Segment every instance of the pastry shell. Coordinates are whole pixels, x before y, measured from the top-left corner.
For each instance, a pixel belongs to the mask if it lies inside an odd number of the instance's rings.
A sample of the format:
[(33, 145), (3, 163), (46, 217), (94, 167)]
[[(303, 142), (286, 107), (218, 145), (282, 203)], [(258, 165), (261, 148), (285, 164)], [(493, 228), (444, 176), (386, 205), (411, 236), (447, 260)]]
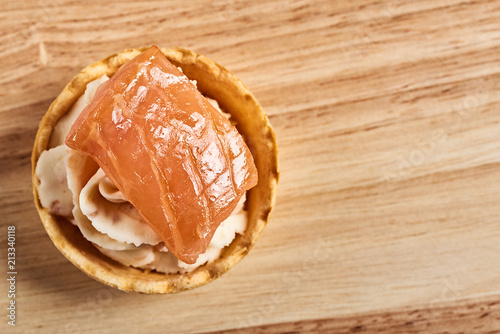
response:
[(120, 66), (147, 48), (126, 50), (108, 57), (85, 68), (70, 81), (51, 105), (42, 120), (37, 133), (32, 154), (32, 179), (35, 205), (48, 235), (60, 252), (76, 266), (92, 278), (121, 290), (155, 294), (163, 294), (176, 293), (198, 287), (212, 281), (224, 273), (241, 260), (255, 244), (266, 225), (275, 202), (279, 172), (278, 168), (277, 147), (275, 135), (266, 115), (253, 95), (236, 76), (209, 58), (181, 48), (160, 48), (172, 64), (182, 68), (183, 72), (192, 80), (196, 80), (198, 88), (204, 95), (217, 100), (222, 109), (231, 114), (254, 157), (259, 177), (258, 185), (248, 191), (246, 207), (248, 214), (247, 229), (243, 235), (237, 235), (231, 244), (223, 249), (220, 257), (212, 263), (206, 264), (189, 273), (181, 274), (165, 274), (125, 266), (100, 253), (90, 242), (85, 239), (78, 228), (62, 217), (53, 215), (41, 206), (37, 189), (39, 181), (35, 174), (36, 165), (41, 153), (48, 148), (50, 137), (56, 123), (71, 107), (84, 92), (87, 84), (105, 74), (111, 77)]

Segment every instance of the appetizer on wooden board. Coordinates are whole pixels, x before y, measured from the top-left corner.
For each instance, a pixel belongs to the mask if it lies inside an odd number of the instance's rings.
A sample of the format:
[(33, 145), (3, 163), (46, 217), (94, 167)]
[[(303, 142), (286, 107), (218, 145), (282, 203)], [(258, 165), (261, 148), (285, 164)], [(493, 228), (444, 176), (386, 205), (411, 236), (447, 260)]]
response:
[(272, 129), (262, 108), (241, 81), (224, 68), (207, 58), (184, 49), (161, 49), (154, 47), (126, 50), (87, 67), (70, 82), (52, 104), (41, 122), (35, 142), (32, 159), (35, 203), (45, 228), (56, 246), (72, 263), (94, 278), (123, 290), (150, 293), (173, 293), (200, 286), (221, 275), (241, 259), (255, 243), (267, 223), (275, 199), (278, 176), (276, 140)]

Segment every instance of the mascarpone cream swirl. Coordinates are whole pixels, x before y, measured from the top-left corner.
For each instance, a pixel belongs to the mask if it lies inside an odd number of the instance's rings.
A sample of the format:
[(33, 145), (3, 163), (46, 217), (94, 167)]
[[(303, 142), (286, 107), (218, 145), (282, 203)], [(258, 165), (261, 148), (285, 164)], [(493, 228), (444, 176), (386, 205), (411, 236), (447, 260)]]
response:
[[(84, 94), (78, 99), (70, 111), (59, 120), (54, 129), (49, 144), (49, 150), (42, 152), (36, 167), (36, 174), (40, 182), (38, 187), (41, 204), (52, 214), (66, 217), (79, 228), (84, 237), (105, 255), (125, 265), (166, 273), (182, 273), (191, 271), (208, 262), (212, 262), (219, 257), (222, 249), (231, 243), (237, 233), (242, 234), (246, 228), (247, 222), (246, 212), (243, 207), (245, 197), (243, 197), (231, 215), (219, 225), (205, 253), (200, 255), (194, 265), (187, 264), (177, 259), (165, 246), (161, 239), (143, 219), (137, 210), (123, 195), (99, 167), (92, 158), (78, 151), (69, 148), (63, 143), (71, 126), (81, 112), (92, 100), (98, 86), (109, 79), (106, 75), (89, 83)], [(219, 106), (215, 100), (208, 99), (219, 111)]]

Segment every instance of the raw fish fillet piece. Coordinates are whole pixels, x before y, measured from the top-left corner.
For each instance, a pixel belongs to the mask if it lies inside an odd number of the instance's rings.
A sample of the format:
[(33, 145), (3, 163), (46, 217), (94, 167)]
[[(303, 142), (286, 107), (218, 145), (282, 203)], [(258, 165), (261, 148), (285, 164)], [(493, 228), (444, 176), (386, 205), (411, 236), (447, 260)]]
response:
[(234, 126), (206, 100), (186, 76), (170, 63), (157, 47), (153, 46), (122, 66), (114, 76), (98, 88), (92, 103), (85, 108), (73, 125), (66, 138), (66, 144), (70, 147), (90, 155), (124, 195), (137, 209), (174, 255), (182, 261), (191, 264), (206, 250), (216, 229), (231, 213), (244, 193), (257, 184), (258, 177), (253, 158), (243, 139)]

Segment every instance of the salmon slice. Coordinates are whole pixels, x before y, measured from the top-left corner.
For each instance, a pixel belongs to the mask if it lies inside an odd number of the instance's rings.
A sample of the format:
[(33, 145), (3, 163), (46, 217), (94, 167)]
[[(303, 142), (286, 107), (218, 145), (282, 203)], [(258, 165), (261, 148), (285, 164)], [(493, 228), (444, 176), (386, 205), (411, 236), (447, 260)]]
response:
[(116, 186), (137, 209), (146, 221), (165, 243), (167, 247), (177, 258), (186, 263), (193, 264), (201, 253), (205, 252), (219, 224), (229, 216), (245, 192), (256, 185), (258, 180), (257, 170), (250, 151), (236, 128), (206, 100), (186, 76), (170, 63), (157, 47), (153, 46), (122, 66), (112, 78), (99, 87), (92, 102), (82, 112), (73, 125), (66, 138), (67, 145), (92, 157)]

